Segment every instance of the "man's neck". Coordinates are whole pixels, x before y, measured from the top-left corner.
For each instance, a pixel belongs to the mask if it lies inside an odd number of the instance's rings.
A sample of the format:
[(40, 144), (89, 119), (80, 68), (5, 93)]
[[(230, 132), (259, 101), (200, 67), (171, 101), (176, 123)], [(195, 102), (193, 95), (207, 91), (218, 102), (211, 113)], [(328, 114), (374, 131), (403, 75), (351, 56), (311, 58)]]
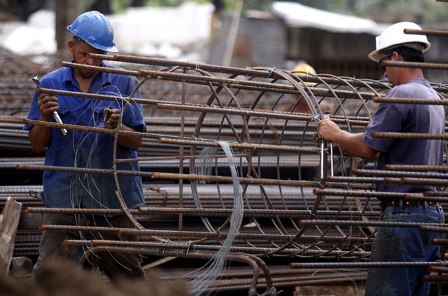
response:
[(83, 78), (78, 72), (76, 75), (75, 73), (75, 78), (77, 81), (79, 85), (81, 91), (84, 92), (88, 92), (88, 91), (93, 80), (94, 75), (90, 78)]
[(424, 79), (423, 71), (421, 69), (409, 68), (403, 68), (403, 72), (401, 76), (400, 77), (400, 84), (404, 84), (409, 82), (415, 79)]

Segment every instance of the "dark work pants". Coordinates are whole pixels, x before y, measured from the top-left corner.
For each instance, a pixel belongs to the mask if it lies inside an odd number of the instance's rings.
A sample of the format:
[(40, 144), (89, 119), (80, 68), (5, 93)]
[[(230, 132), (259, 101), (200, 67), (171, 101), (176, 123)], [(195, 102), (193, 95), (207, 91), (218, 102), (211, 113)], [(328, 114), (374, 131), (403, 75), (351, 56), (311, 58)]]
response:
[[(42, 262), (50, 258), (61, 258), (70, 260), (77, 264), (87, 250), (87, 246), (68, 246), (64, 245), (64, 240), (89, 240), (93, 239), (116, 240), (134, 240), (129, 236), (119, 235), (113, 232), (80, 232), (70, 231), (64, 232), (44, 231), (39, 249), (39, 256), (34, 268), (33, 272), (40, 268)], [(145, 275), (141, 267), (141, 259), (138, 254), (102, 252), (98, 252), (93, 255), (88, 257), (87, 261), (92, 262), (112, 280), (123, 278), (128, 278), (143, 279)], [(133, 225), (126, 216), (107, 217), (98, 215), (81, 215), (59, 214), (44, 214), (43, 220), (43, 224), (50, 225), (70, 225), (89, 226), (108, 227), (133, 228)]]

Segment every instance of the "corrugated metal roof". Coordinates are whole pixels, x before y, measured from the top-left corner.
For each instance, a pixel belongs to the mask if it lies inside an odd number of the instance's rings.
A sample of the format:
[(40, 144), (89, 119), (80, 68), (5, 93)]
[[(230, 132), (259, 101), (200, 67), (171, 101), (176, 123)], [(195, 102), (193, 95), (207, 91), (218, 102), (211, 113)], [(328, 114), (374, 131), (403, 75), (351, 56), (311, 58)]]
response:
[(310, 27), (333, 32), (367, 33), (374, 35), (379, 35), (384, 27), (372, 20), (353, 16), (339, 14), (310, 7), (298, 3), (290, 2), (274, 2), (272, 5), (272, 10), (274, 14), (285, 20), (286, 24), (291, 27)]

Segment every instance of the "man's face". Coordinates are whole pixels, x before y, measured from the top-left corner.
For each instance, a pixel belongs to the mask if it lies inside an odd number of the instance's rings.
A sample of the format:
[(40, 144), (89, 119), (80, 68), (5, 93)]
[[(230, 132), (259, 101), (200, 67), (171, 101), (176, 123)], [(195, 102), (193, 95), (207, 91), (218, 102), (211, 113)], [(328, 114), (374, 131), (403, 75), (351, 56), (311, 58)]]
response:
[(379, 63), (382, 68), (384, 75), (384, 76), (388, 78), (389, 83), (393, 84), (391, 85), (396, 85), (396, 75), (395, 73), (396, 67), (386, 66), (383, 64), (387, 61), (394, 60), (394, 57), (398, 54), (395, 52), (393, 52), (386, 55), (386, 54), (380, 59)]
[[(75, 38), (75, 39), (69, 41), (68, 45), (73, 57), (73, 62), (86, 65), (96, 66), (100, 66), (102, 61), (98, 59), (94, 59), (89, 57), (89, 53), (93, 53), (102, 54), (105, 52), (94, 48), (88, 44), (81, 40)], [(75, 69), (80, 76), (85, 79), (89, 79), (93, 77), (97, 72), (88, 70), (81, 69)]]

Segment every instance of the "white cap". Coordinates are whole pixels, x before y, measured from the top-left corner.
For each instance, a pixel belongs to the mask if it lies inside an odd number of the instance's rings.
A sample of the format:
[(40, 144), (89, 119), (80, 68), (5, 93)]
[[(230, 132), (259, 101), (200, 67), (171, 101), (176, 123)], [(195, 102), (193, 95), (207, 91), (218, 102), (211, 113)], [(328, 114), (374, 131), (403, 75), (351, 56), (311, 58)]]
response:
[(381, 55), (381, 51), (388, 48), (396, 45), (407, 44), (413, 44), (413, 48), (426, 52), (430, 48), (430, 44), (426, 36), (426, 35), (409, 34), (405, 34), (404, 31), (406, 29), (423, 30), (420, 26), (414, 23), (410, 22), (401, 22), (392, 25), (384, 30), (381, 35), (376, 37), (376, 50), (373, 51), (368, 55), (370, 59), (376, 62), (379, 62)]

